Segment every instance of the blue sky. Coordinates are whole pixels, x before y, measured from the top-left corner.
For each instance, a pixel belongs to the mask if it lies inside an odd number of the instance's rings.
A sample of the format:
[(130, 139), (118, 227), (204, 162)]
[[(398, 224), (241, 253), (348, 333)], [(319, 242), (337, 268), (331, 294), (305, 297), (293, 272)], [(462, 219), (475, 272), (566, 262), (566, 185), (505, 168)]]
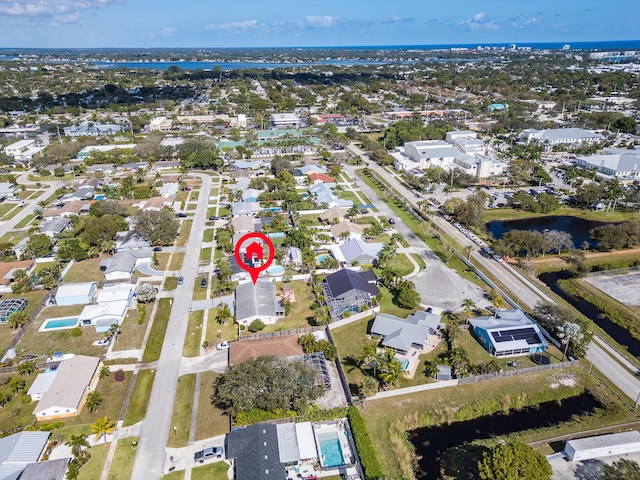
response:
[(640, 2), (636, 0), (540, 0), (533, 2), (494, 0), (323, 0), (319, 1), (289, 0), (247, 0), (243, 1), (195, 0), (170, 1), (161, 0), (0, 0), (0, 47), (79, 47), (250, 47), (384, 45), (468, 43), (473, 44), (499, 43), (596, 41), (640, 39)]

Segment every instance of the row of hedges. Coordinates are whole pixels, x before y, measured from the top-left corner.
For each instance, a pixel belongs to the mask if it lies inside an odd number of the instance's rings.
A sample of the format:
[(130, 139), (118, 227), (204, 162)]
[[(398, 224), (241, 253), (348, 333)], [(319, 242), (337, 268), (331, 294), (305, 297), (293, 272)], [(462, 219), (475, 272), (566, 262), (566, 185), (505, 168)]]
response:
[(353, 406), (348, 408), (347, 417), (349, 421), (357, 451), (363, 468), (364, 474), (366, 480), (380, 480), (384, 478), (383, 471), (376, 452), (372, 445), (365, 421), (357, 407)]

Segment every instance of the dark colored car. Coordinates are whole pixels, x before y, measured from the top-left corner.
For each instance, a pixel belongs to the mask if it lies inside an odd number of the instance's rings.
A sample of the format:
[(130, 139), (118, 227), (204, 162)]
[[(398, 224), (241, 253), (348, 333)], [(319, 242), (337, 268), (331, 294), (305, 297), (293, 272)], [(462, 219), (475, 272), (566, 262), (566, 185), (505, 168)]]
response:
[(202, 278), (200, 283), (201, 287), (201, 288), (205, 288), (207, 285), (207, 280), (206, 278)]
[(389, 224), (395, 224), (395, 219), (393, 218), (389, 218), (388, 220)]
[(183, 283), (183, 276), (179, 276), (177, 281), (178, 285), (182, 285)]
[(209, 219), (210, 221), (214, 221), (219, 219), (219, 217), (217, 216), (210, 216)]
[(163, 250), (164, 249), (160, 246), (157, 246), (153, 248), (154, 253), (155, 252), (159, 252)]
[(187, 214), (182, 212), (178, 213), (177, 212), (177, 217), (182, 218), (186, 218), (187, 216)]

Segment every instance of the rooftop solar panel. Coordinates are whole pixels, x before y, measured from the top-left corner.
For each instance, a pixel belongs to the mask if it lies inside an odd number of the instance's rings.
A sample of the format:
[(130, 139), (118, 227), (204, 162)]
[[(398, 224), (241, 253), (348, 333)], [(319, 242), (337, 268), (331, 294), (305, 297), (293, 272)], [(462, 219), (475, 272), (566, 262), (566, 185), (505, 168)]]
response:
[(495, 342), (499, 343), (519, 340), (523, 340), (527, 342), (527, 344), (536, 344), (541, 342), (534, 328), (522, 328), (524, 329), (519, 329), (504, 331), (500, 331), (490, 332)]

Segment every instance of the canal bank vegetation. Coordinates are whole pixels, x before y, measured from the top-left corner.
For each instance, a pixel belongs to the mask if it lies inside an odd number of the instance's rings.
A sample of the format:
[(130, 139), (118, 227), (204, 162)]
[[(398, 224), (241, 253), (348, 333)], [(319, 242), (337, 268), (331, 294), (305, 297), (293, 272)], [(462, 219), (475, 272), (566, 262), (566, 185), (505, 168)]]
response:
[(378, 453), (386, 478), (415, 478), (414, 472), (417, 465), (416, 453), (408, 438), (407, 432), (420, 428), (460, 422), (500, 412), (505, 413), (546, 402), (560, 400), (587, 392), (594, 396), (603, 407), (598, 409), (591, 415), (577, 417), (571, 421), (550, 427), (516, 434), (522, 441), (531, 441), (626, 421), (635, 418), (608, 389), (603, 386), (580, 367), (573, 367), (561, 371), (547, 372), (538, 372), (522, 376), (498, 379), (385, 399), (366, 401), (363, 411), (374, 447)]

